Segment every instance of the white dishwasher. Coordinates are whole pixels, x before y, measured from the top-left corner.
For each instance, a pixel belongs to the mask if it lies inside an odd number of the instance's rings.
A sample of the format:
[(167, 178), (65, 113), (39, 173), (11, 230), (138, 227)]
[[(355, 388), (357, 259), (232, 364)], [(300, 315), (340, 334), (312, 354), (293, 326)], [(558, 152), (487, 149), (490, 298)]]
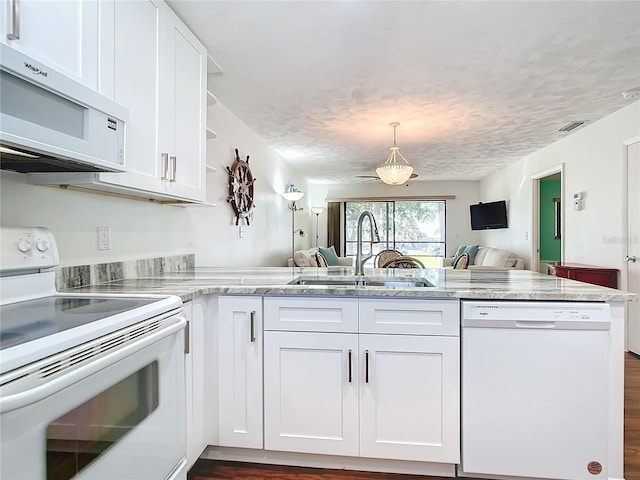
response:
[(609, 306), (604, 303), (484, 301), (462, 301), (462, 458), (461, 475), (479, 474), (575, 480), (607, 479), (608, 439), (608, 354), (610, 318)]

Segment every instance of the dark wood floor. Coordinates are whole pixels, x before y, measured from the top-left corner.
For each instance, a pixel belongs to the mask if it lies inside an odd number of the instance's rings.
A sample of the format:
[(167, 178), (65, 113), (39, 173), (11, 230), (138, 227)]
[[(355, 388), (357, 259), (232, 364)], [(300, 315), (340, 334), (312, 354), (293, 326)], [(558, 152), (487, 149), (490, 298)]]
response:
[[(273, 479), (284, 480), (346, 480), (350, 479), (359, 480), (438, 480), (440, 477), (432, 477), (350, 471), (296, 467), (291, 467), (205, 460), (200, 459), (189, 472), (188, 480), (207, 480), (222, 479), (245, 480)], [(625, 359), (625, 480), (640, 480), (640, 359), (628, 353)]]

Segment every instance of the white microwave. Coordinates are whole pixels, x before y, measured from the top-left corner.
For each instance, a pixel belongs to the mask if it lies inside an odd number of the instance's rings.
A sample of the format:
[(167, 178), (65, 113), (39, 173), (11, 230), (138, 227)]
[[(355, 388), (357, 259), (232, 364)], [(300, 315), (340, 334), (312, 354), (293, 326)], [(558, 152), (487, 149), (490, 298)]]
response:
[(0, 168), (25, 173), (38, 172), (125, 172), (125, 130), (128, 113), (126, 108), (47, 66), (5, 45), (0, 43)]

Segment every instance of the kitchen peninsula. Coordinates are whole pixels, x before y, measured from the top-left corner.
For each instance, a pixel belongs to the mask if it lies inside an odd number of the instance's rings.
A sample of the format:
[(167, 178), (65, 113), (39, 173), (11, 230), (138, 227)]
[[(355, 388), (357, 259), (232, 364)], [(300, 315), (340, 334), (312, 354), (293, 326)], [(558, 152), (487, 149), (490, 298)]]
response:
[[(169, 272), (82, 287), (73, 291), (94, 292), (174, 294), (182, 297), (189, 322), (190, 351), (187, 363), (187, 460), (190, 465), (200, 456), (206, 458), (407, 473), (450, 477), (482, 473), (491, 478), (623, 478), (623, 390), (624, 302), (638, 300), (630, 293), (523, 270), (488, 272), (432, 269), (416, 270), (365, 269), (370, 285), (350, 283), (354, 277), (351, 268), (199, 268), (175, 273)], [(558, 447), (562, 460), (536, 463), (526, 456), (513, 464), (471, 468), (474, 453), (466, 442), (474, 426), (464, 422), (478, 402), (465, 397), (466, 380), (465, 347), (475, 333), (463, 328), (467, 309), (474, 308), (495, 323), (502, 320), (491, 317), (502, 305), (518, 312), (547, 308), (543, 323), (533, 324), (534, 316), (518, 323), (518, 334), (553, 341), (561, 339), (561, 350), (575, 349), (585, 334), (593, 334), (599, 348), (585, 345), (584, 360), (598, 358), (587, 384), (578, 380), (579, 372), (562, 382), (570, 387), (562, 395), (584, 395), (584, 388), (602, 393), (603, 401), (591, 406), (601, 414), (587, 423), (608, 438), (591, 446), (587, 430), (585, 443), (559, 422), (577, 412), (576, 404), (554, 409), (564, 413), (552, 421), (556, 429), (545, 432), (549, 440), (540, 442), (540, 451), (569, 435), (575, 452)], [(549, 365), (549, 350), (516, 353), (534, 359), (528, 367), (562, 372), (568, 364)], [(525, 426), (543, 407), (519, 403), (516, 407)], [(510, 340), (487, 349), (487, 353), (509, 352)], [(415, 278), (434, 286), (411, 286)], [(568, 455), (575, 459), (575, 465), (565, 471)], [(545, 381), (548, 371), (529, 379)], [(542, 328), (553, 337), (536, 337)], [(526, 438), (536, 438), (530, 431), (520, 431)], [(473, 364), (488, 358), (483, 352)], [(516, 438), (509, 442), (518, 448)]]

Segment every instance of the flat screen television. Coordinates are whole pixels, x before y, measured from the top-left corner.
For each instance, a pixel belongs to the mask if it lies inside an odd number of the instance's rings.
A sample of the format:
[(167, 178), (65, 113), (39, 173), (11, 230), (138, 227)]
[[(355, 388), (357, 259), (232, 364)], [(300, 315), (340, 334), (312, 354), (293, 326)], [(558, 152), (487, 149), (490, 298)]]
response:
[(507, 228), (507, 218), (506, 201), (500, 201), (470, 205), (471, 230), (477, 230), (494, 229)]

